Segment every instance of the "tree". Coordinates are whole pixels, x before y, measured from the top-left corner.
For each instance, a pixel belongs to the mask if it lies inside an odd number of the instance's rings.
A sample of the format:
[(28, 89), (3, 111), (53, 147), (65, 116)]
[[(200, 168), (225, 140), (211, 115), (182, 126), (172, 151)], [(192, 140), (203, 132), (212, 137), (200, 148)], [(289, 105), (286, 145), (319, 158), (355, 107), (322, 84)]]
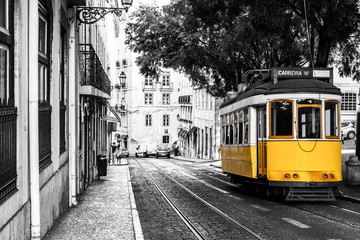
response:
[(205, 89), (214, 96), (222, 96), (228, 91), (237, 89), (237, 85), (241, 82), (241, 77), (246, 70), (257, 68), (270, 68), (278, 66), (303, 66), (311, 64), (318, 67), (325, 67), (336, 60), (329, 55), (335, 51), (342, 56), (338, 60), (343, 66), (342, 71), (345, 76), (351, 74), (360, 78), (357, 67), (358, 62), (356, 44), (359, 39), (359, 6), (355, 0), (336, 1), (332, 0), (325, 1), (309, 0), (301, 6), (302, 0), (191, 0), (174, 1), (161, 9), (153, 6), (143, 6), (132, 15), (132, 20), (126, 28), (127, 42), (132, 50), (141, 54), (136, 60), (142, 74), (157, 77), (160, 72), (160, 66), (167, 68), (173, 68), (186, 74), (194, 84)]

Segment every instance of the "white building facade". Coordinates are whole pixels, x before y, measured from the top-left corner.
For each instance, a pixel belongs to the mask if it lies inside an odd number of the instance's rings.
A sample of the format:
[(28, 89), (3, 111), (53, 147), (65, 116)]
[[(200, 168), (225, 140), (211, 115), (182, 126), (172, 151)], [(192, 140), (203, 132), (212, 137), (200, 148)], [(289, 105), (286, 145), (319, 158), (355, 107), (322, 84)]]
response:
[(341, 121), (344, 122), (356, 122), (357, 120), (357, 109), (360, 103), (359, 96), (360, 83), (359, 83), (355, 81), (351, 79), (353, 78), (343, 78), (338, 75), (337, 70), (338, 69), (334, 69), (334, 85), (341, 89), (342, 94), (341, 111)]
[(222, 102), (222, 99), (214, 97), (209, 94), (203, 89), (194, 88), (188, 79), (184, 79), (181, 83), (180, 88), (179, 101), (180, 107), (179, 126), (178, 133), (180, 140), (180, 154), (186, 157), (211, 160), (216, 159), (220, 159), (220, 137), (219, 114), (219, 108)]

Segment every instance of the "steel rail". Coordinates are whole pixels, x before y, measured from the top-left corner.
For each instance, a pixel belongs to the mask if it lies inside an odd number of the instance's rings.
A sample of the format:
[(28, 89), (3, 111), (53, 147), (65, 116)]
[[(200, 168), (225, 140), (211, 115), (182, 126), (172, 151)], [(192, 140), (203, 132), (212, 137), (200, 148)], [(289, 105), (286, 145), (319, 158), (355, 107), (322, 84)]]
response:
[[(175, 183), (187, 192), (192, 196), (204, 204), (217, 213), (221, 216), (225, 218), (229, 221), (231, 222), (238, 227), (244, 230), (257, 239), (261, 240), (265, 240), (257, 233), (256, 233), (249, 228), (235, 220), (225, 213), (223, 212), (219, 209), (196, 194), (179, 182), (167, 174), (161, 169), (153, 164), (149, 162), (146, 163), (148, 163), (159, 170), (169, 179)], [(141, 165), (141, 166), (146, 172), (146, 169)], [(140, 164), (137, 160), (138, 164)]]
[(199, 239), (204, 240), (206, 239), (196, 228), (180, 209), (173, 203), (167, 195), (158, 185), (148, 172), (137, 159), (134, 159), (137, 163), (142, 169), (144, 173), (153, 184), (160, 193), (168, 203), (178, 215), (187, 226), (194, 235)]

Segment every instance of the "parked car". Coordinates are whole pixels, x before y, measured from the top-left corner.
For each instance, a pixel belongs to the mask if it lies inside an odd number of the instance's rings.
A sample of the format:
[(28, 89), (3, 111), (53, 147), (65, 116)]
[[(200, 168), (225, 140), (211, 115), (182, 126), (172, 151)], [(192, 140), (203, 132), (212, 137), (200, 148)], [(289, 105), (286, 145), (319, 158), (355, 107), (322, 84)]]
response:
[(170, 158), (170, 153), (172, 149), (167, 145), (158, 145), (158, 147), (157, 147), (155, 156), (156, 158), (161, 157), (165, 157)]
[(137, 157), (141, 156), (146, 157), (151, 156), (155, 156), (156, 152), (156, 144), (150, 143), (146, 143), (144, 144), (140, 144), (136, 149), (135, 156)]
[(121, 151), (121, 157), (129, 157), (129, 152), (126, 148), (122, 148)]
[(341, 128), (342, 138), (351, 139), (355, 138), (356, 134), (356, 130), (355, 125), (351, 122), (342, 122), (341, 124)]

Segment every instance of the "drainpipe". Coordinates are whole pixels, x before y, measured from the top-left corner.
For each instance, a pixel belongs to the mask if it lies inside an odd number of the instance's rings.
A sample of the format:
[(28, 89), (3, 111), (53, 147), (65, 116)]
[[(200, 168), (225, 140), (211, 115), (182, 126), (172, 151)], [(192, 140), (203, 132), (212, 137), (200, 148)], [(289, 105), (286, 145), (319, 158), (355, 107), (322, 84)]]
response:
[(77, 50), (76, 25), (76, 8), (72, 8), (74, 9), (69, 9), (69, 14), (74, 17), (70, 20), (69, 43), (69, 206), (77, 205), (77, 201), (76, 197), (77, 193), (77, 188), (76, 161), (78, 156), (77, 141), (77, 136), (78, 130), (77, 126), (78, 122), (77, 108), (78, 104), (78, 86), (76, 66), (78, 66), (77, 57)]
[(40, 207), (40, 195), (39, 172), (39, 121), (38, 116), (39, 112), (38, 105), (38, 53), (38, 35), (39, 31), (38, 26), (38, 1), (29, 0), (28, 3), (29, 8), (28, 23), (29, 24), (28, 31), (28, 77), (28, 81), (32, 83), (28, 85), (29, 97), (29, 144), (30, 176), (31, 220), (31, 240), (41, 240)]

